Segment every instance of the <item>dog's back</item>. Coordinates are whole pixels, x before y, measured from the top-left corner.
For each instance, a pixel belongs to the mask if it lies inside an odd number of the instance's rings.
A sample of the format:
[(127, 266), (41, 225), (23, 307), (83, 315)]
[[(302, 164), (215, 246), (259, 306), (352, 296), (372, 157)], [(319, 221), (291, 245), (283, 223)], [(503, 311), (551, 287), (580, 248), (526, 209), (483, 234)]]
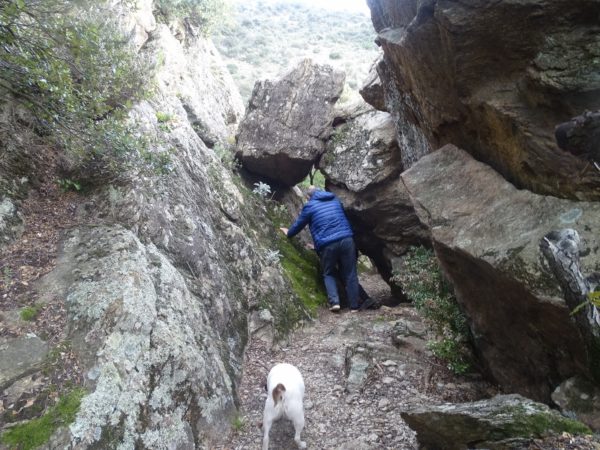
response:
[(281, 363), (274, 366), (269, 373), (267, 380), (267, 388), (269, 395), (273, 397), (274, 404), (278, 404), (279, 400), (288, 399), (296, 399), (302, 402), (305, 387), (302, 375), (296, 367), (290, 364), (285, 363)]
[(285, 363), (281, 363), (274, 366), (269, 373), (267, 380), (267, 399), (265, 403), (265, 407), (263, 423), (264, 432), (263, 449), (267, 450), (269, 440), (268, 436), (272, 423), (284, 416), (293, 422), (296, 431), (295, 438), (297, 445), (301, 448), (305, 448), (306, 444), (300, 440), (300, 434), (304, 426), (303, 398), (305, 389), (302, 375), (296, 367), (290, 364)]

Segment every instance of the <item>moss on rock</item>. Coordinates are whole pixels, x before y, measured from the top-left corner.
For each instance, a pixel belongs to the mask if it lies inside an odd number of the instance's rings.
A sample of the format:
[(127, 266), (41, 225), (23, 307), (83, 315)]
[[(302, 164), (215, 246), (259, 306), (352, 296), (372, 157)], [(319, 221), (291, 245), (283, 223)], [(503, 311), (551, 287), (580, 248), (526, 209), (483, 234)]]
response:
[(25, 423), (14, 426), (4, 433), (1, 438), (2, 443), (12, 448), (17, 448), (21, 450), (28, 450), (36, 448), (47, 442), (56, 430), (73, 422), (80, 405), (82, 399), (86, 391), (82, 388), (77, 388), (72, 391), (60, 399), (58, 403), (47, 411), (43, 416)]

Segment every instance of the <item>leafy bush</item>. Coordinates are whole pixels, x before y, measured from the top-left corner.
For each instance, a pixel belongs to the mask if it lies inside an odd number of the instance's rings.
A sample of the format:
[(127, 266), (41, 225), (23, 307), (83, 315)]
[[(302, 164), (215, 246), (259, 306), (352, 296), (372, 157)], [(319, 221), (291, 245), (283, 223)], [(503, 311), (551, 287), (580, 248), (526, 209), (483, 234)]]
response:
[(449, 368), (458, 374), (467, 372), (471, 368), (472, 354), (469, 344), (470, 338), (470, 332), (464, 315), (460, 309), (452, 292), (451, 287), (442, 275), (436, 259), (431, 250), (421, 247), (412, 247), (405, 257), (402, 270), (392, 276), (392, 281), (401, 285), (404, 291), (413, 302), (414, 306), (425, 319), (431, 331), (435, 334), (436, 338), (428, 344), (434, 355), (447, 362)]
[(131, 138), (132, 130), (124, 122), (132, 102), (142, 97), (149, 73), (147, 66), (141, 62), (129, 41), (119, 30), (107, 9), (102, 9), (103, 2), (75, 11), (72, 2), (65, 0), (6, 0), (0, 4), (0, 68), (0, 101), (16, 102), (27, 108), (37, 120), (37, 132), (49, 135), (60, 145), (67, 149), (75, 164), (90, 176), (110, 175), (109, 166), (116, 165), (120, 174), (124, 166), (132, 162), (132, 157), (140, 146), (140, 142)]
[(186, 20), (191, 24), (198, 27), (203, 35), (208, 36), (212, 31), (216, 25), (224, 21), (228, 7), (227, 3), (222, 0), (155, 0), (155, 6), (159, 17), (163, 17), (167, 22), (175, 19)]

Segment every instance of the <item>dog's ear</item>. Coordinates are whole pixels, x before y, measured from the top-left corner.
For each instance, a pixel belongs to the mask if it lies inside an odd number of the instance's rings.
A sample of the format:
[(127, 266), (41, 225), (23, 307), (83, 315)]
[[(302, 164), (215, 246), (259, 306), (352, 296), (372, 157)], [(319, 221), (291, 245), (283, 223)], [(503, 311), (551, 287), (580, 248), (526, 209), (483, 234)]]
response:
[(276, 406), (283, 398), (284, 393), (286, 390), (283, 384), (279, 383), (273, 390), (272, 395), (274, 402)]

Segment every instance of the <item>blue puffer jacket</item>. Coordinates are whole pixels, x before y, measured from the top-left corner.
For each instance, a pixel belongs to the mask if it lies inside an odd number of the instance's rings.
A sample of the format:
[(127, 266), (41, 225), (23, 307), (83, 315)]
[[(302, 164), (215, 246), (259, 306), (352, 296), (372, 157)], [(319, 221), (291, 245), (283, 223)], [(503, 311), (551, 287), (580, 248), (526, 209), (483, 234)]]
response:
[(344, 238), (353, 236), (353, 232), (344, 212), (342, 204), (333, 193), (319, 190), (313, 193), (310, 199), (304, 206), (300, 214), (292, 226), (288, 230), (287, 236), (291, 237), (297, 234), (308, 224), (317, 251), (330, 243), (340, 240)]

